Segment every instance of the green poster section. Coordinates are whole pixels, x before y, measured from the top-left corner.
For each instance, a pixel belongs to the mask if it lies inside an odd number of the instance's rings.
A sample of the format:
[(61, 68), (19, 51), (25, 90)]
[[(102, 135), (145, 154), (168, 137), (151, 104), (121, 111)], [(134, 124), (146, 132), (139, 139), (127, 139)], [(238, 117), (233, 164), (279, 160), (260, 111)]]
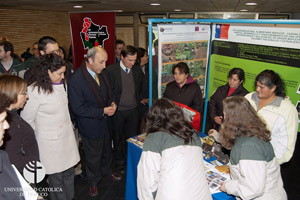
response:
[(296, 94), (300, 83), (300, 68), (292, 67), (281, 65), (268, 63), (257, 61), (238, 58), (230, 57), (214, 54), (212, 54), (211, 57), (209, 89), (208, 97), (209, 95), (209, 98), (218, 87), (227, 83), (227, 75), (230, 70), (235, 67), (242, 68), (245, 72), (245, 79), (244, 87), (250, 92), (255, 91), (254, 82), (257, 75), (262, 71), (266, 69), (270, 69), (280, 74), (281, 78), (284, 80), (287, 97), (288, 95), (295, 106), (300, 99), (300, 94)]
[[(211, 58), (210, 59), (210, 68), (208, 98), (212, 95), (219, 86), (225, 85), (228, 81), (227, 75), (230, 70), (235, 67), (242, 68), (245, 72), (245, 78), (244, 87), (250, 92), (255, 91), (255, 85), (254, 87), (255, 78), (259, 73), (266, 69), (272, 70), (278, 73), (284, 81), (286, 94), (287, 94), (294, 105), (300, 107), (300, 50), (298, 49), (284, 48), (259, 45), (246, 44), (223, 41), (213, 41)], [(299, 123), (300, 121), (300, 109), (297, 108), (299, 115)], [(300, 131), (299, 127), (298, 131)]]

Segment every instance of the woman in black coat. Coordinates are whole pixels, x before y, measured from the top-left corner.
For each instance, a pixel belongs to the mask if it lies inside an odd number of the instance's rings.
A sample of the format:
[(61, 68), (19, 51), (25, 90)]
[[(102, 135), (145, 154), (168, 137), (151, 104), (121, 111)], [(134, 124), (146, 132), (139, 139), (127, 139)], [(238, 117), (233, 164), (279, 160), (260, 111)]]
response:
[(166, 89), (163, 95), (163, 97), (179, 103), (184, 104), (200, 113), (203, 111), (202, 94), (200, 87), (189, 74), (190, 74), (189, 68), (187, 64), (183, 62), (174, 65), (172, 69), (172, 73), (174, 77), (174, 81), (171, 82), (167, 84)]
[(226, 85), (218, 87), (214, 94), (211, 96), (209, 104), (209, 115), (211, 120), (214, 124), (214, 128), (218, 131), (221, 124), (222, 124), (223, 116), (223, 105), (222, 103), (225, 98), (231, 96), (244, 96), (249, 92), (243, 87), (243, 83), (245, 80), (245, 74), (243, 70), (239, 68), (234, 68), (229, 71), (228, 76), (228, 82)]
[(15, 165), (19, 172), (23, 172), (25, 165), (32, 161), (39, 161), (39, 152), (37, 143), (34, 132), (31, 126), (19, 116), (18, 111), (19, 109), (23, 108), (28, 98), (27, 89), (27, 85), (26, 81), (16, 76), (10, 75), (2, 75), (0, 78), (0, 91), (8, 96), (10, 105), (7, 109), (7, 120), (10, 125), (10, 128), (6, 130), (6, 134), (4, 139), (5, 143), (1, 148), (7, 152), (11, 163)]

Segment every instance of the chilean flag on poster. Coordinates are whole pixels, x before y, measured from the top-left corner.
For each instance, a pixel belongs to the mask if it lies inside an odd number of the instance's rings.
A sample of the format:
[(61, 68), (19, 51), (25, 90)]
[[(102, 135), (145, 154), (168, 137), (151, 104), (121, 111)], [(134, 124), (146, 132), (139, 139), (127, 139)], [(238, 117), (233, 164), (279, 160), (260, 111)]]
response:
[(229, 24), (216, 24), (215, 34), (215, 38), (224, 39), (228, 39), (228, 33), (230, 26)]

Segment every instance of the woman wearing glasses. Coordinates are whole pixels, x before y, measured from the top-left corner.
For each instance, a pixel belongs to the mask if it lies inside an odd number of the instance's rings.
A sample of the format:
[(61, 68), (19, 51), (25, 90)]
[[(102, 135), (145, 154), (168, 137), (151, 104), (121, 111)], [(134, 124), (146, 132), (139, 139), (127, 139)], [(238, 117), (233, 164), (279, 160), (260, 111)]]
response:
[(0, 75), (0, 92), (7, 96), (10, 104), (7, 110), (7, 120), (10, 125), (10, 129), (6, 130), (6, 134), (4, 138), (5, 143), (1, 148), (8, 153), (11, 163), (15, 165), (19, 172), (23, 172), (25, 165), (32, 161), (39, 161), (39, 154), (37, 142), (35, 138), (34, 132), (30, 125), (25, 121), (18, 115), (18, 110), (23, 108), (28, 98), (27, 91), (27, 85), (26, 81), (19, 77), (11, 75)]
[(44, 166), (48, 177), (49, 186), (55, 188), (61, 188), (61, 191), (51, 192), (50, 195), (51, 200), (65, 200), (74, 198), (74, 167), (79, 161), (79, 154), (72, 125), (70, 118), (68, 106), (68, 100), (66, 91), (66, 87), (64, 83), (64, 75), (66, 68), (64, 60), (58, 55), (52, 52), (51, 54), (43, 55), (39, 60), (37, 64), (33, 69), (33, 76), (29, 83), (28, 91), (29, 99), (21, 114), (21, 115), (34, 129), (39, 148), (41, 162)]

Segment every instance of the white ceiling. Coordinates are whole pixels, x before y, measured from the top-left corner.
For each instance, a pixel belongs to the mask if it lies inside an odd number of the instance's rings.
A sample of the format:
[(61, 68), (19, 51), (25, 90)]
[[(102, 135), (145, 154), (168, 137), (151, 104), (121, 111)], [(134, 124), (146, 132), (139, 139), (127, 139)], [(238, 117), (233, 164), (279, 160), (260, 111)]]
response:
[[(80, 11), (78, 12), (87, 11), (123, 10), (123, 12), (162, 12), (174, 12), (174, 9), (180, 9), (184, 12), (238, 12), (242, 9), (246, 9), (251, 12), (294, 13), (300, 12), (300, 0), (0, 0), (0, 9), (15, 9), (38, 10), (71, 11), (69, 12)], [(245, 6), (246, 2), (256, 2), (257, 6)], [(76, 9), (72, 7), (75, 5), (82, 5), (83, 9)], [(160, 3), (160, 6), (150, 6), (150, 3)]]

